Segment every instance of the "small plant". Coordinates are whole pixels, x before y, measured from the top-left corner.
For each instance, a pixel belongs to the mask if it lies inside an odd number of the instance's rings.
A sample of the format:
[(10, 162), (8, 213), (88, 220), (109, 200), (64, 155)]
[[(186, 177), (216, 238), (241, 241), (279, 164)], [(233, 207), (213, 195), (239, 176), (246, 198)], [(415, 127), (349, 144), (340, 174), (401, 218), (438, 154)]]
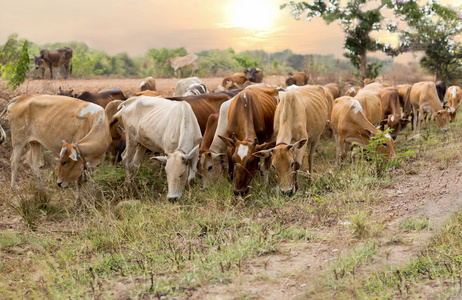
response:
[(350, 217), (351, 226), (350, 224), (350, 226), (351, 232), (354, 237), (359, 238), (359, 239), (367, 236), (370, 230), (370, 228), (369, 217), (367, 213), (363, 212), (359, 212), (354, 214)]
[(429, 227), (429, 220), (425, 218), (418, 217), (416, 218), (408, 219), (404, 221), (400, 224), (401, 229), (405, 231), (415, 230), (416, 231), (420, 231), (425, 229)]

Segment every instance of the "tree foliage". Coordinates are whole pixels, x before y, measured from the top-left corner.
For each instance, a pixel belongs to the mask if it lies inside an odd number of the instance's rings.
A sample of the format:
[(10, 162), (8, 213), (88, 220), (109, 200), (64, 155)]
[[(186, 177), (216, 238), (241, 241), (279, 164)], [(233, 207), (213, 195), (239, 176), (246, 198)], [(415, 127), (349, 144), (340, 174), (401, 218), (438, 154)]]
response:
[(12, 88), (13, 91), (18, 87), (25, 81), (29, 67), (30, 62), (29, 55), (29, 49), (30, 45), (27, 40), (18, 40), (16, 33), (9, 36), (8, 40), (4, 46), (0, 47), (0, 73), (1, 77), (9, 80), (7, 86)]

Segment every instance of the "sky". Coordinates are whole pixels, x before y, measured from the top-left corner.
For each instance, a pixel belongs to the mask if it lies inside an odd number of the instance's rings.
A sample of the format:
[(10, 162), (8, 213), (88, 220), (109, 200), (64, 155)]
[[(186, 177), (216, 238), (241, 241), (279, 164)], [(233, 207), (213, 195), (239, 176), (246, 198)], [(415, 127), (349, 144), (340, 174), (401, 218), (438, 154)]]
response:
[[(270, 52), (274, 52), (289, 49), (298, 54), (332, 54), (341, 58), (344, 35), (341, 28), (335, 23), (327, 26), (322, 19), (314, 19), (310, 22), (303, 20), (296, 21), (291, 15), (289, 7), (280, 11), (279, 5), (288, 1), (280, 0), (104, 0), (0, 0), (0, 45), (5, 42), (10, 34), (17, 33), (20, 39), (24, 38), (37, 44), (75, 41), (84, 42), (93, 49), (106, 51), (111, 56), (125, 51), (131, 56), (141, 55), (151, 48), (173, 48), (184, 47), (190, 52), (197, 52), (203, 50), (232, 48), (237, 51), (260, 49)], [(462, 0), (441, 0), (443, 4), (462, 5)], [(389, 37), (381, 34), (384, 42), (397, 40), (393, 36)]]

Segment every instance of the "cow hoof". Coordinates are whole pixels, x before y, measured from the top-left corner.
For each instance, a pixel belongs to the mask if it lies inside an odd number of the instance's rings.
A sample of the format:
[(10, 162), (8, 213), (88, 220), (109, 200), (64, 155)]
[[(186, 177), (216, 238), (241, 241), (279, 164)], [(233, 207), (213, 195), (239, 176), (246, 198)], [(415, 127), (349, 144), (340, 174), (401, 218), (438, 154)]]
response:
[(172, 203), (176, 203), (179, 199), (178, 197), (168, 197), (168, 201)]

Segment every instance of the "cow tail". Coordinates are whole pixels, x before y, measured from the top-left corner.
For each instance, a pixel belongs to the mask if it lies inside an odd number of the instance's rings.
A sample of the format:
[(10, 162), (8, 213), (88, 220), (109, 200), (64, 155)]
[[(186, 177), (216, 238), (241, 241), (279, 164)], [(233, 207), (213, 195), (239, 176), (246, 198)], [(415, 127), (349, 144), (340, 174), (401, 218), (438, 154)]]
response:
[(69, 64), (69, 74), (72, 75), (73, 67), (72, 58)]

